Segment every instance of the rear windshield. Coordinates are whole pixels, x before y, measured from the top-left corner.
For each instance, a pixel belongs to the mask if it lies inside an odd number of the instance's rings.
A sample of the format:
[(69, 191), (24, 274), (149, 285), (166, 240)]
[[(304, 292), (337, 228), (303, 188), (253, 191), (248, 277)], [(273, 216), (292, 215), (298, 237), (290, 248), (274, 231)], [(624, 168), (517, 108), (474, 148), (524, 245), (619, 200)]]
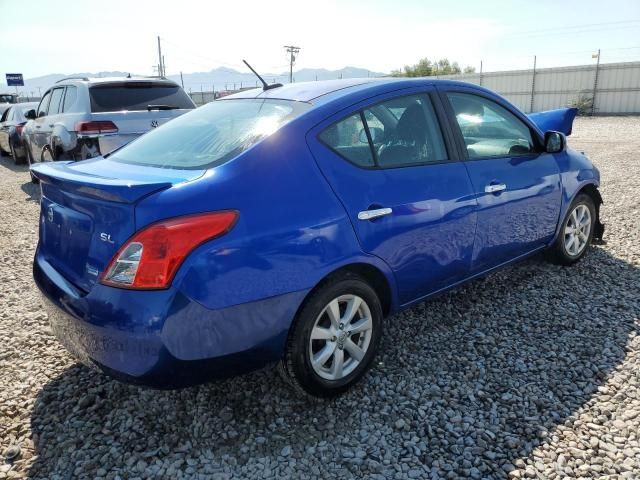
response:
[(117, 84), (112, 83), (92, 86), (89, 90), (91, 101), (91, 109), (93, 113), (124, 111), (145, 111), (150, 108), (179, 109), (191, 109), (195, 107), (188, 95), (178, 86), (165, 83), (151, 82), (125, 82)]
[(127, 163), (167, 168), (188, 169), (201, 169), (215, 166), (235, 157), (263, 138), (273, 133), (284, 124), (308, 109), (310, 105), (305, 103), (282, 100), (254, 99), (216, 100), (215, 101), (177, 118), (146, 134), (109, 156), (110, 159)]
[(17, 103), (17, 97), (13, 95), (10, 95), (0, 94), (0, 103), (8, 103), (13, 104)]

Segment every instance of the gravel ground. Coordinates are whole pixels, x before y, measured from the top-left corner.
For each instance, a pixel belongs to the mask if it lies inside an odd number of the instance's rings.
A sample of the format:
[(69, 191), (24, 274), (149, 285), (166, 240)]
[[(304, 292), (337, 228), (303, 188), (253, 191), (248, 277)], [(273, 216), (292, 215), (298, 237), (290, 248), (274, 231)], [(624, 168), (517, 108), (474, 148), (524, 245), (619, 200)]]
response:
[(640, 118), (600, 118), (577, 120), (570, 143), (593, 158), (602, 173), (607, 245), (595, 248), (574, 268), (561, 268), (536, 257), (388, 319), (378, 365), (355, 390), (332, 402), (309, 402), (295, 397), (272, 369), (210, 385), (170, 392), (152, 391), (118, 383), (78, 365), (53, 338), (33, 289), (30, 266), (37, 236), (37, 193), (25, 167), (14, 167), (8, 158), (0, 159), (0, 455), (0, 479), (23, 477), (59, 479), (82, 478), (313, 478), (640, 478), (640, 225)]

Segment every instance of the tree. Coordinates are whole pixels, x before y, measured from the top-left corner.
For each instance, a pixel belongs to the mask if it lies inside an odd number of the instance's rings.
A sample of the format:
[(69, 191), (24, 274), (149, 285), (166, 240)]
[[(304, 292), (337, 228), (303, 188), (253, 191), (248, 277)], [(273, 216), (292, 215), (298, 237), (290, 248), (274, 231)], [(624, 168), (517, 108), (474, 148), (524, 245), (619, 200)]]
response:
[[(421, 59), (418, 63), (412, 66), (406, 66), (401, 70), (392, 70), (391, 75), (395, 77), (420, 77), (440, 75), (460, 74), (462, 70), (457, 62), (452, 62), (448, 59), (444, 58), (434, 62), (425, 57)], [(475, 72), (475, 68), (467, 66), (465, 69), (465, 73), (470, 73)]]

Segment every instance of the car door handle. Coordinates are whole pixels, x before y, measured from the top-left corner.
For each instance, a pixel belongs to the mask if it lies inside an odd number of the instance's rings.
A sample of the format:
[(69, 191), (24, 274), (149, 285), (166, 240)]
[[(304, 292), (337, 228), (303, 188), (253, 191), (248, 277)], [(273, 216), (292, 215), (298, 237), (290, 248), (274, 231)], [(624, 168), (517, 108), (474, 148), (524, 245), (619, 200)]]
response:
[(49, 127), (52, 128), (54, 127), (54, 124), (49, 124)]
[(384, 216), (388, 215), (392, 213), (392, 208), (381, 208), (379, 209), (375, 209), (362, 211), (358, 213), (358, 220), (372, 220)]
[(42, 127), (40, 125), (36, 125), (35, 128), (39, 129)]
[(485, 186), (485, 192), (488, 193), (495, 193), (503, 191), (507, 188), (506, 184), (490, 184)]

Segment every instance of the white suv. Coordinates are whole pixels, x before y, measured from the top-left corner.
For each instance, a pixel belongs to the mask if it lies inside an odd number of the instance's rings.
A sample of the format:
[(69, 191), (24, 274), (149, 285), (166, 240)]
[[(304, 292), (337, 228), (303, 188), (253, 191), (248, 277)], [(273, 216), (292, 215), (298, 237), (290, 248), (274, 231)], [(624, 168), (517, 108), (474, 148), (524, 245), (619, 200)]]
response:
[(30, 120), (23, 129), (23, 138), (29, 163), (57, 160), (82, 160), (105, 154), (127, 143), (163, 123), (195, 108), (195, 104), (178, 84), (163, 78), (133, 77), (119, 78), (68, 78), (59, 81), (44, 94), (37, 108), (26, 113)]

